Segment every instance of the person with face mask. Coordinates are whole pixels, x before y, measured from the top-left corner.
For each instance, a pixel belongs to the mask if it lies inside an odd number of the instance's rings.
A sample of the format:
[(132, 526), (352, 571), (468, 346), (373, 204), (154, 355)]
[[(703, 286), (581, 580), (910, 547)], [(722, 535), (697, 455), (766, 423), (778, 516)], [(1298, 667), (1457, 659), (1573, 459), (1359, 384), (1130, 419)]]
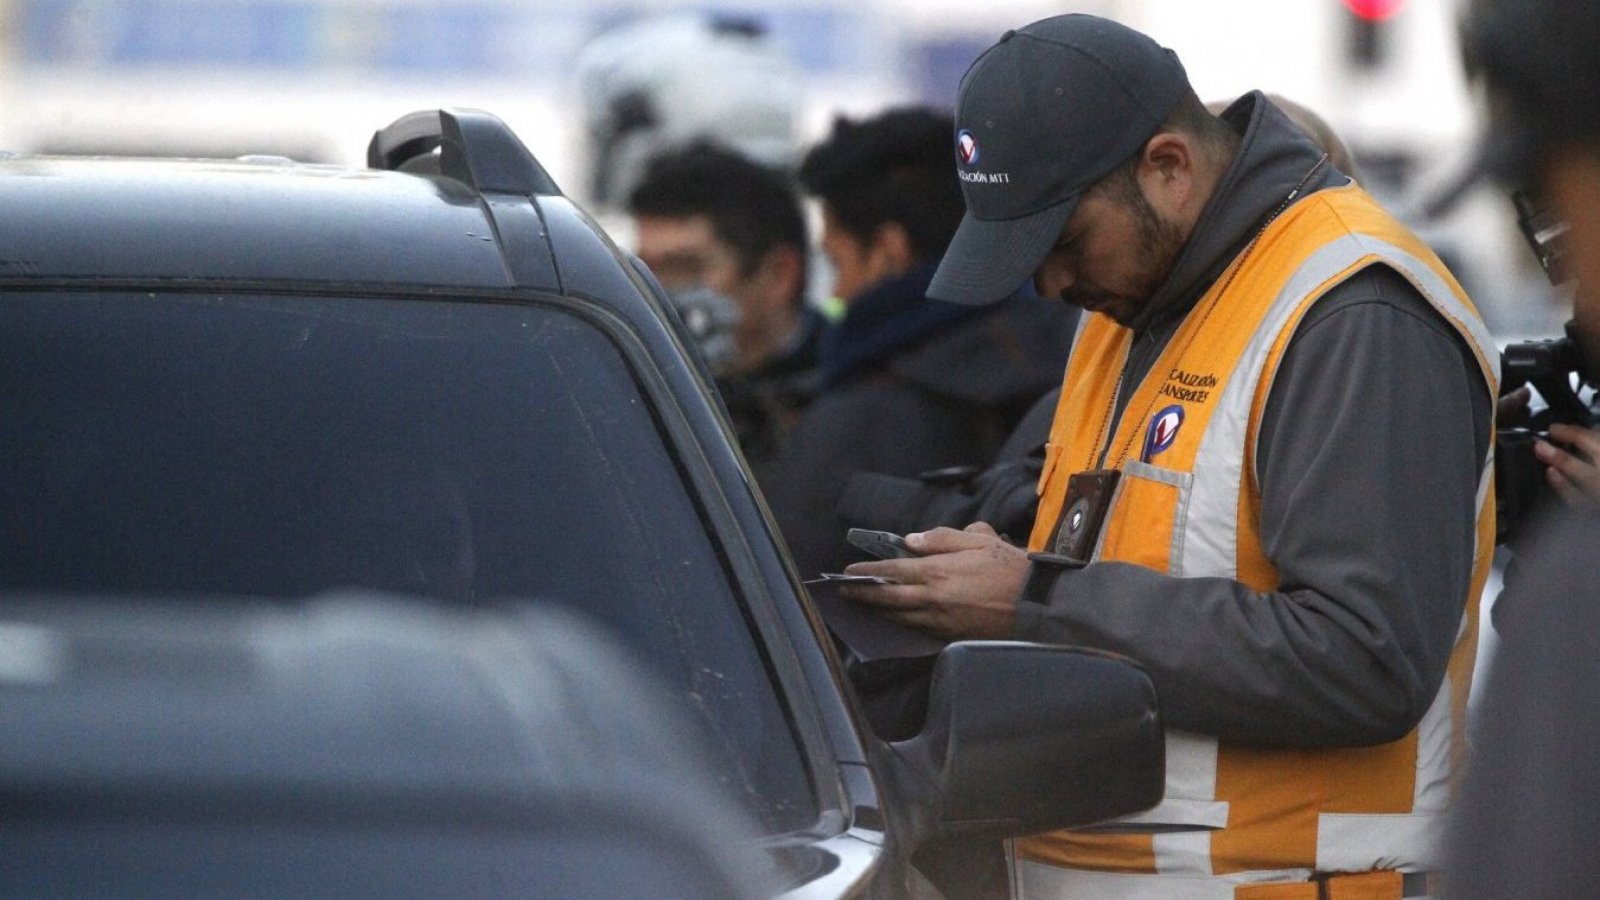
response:
[(638, 256), (651, 269), (697, 338), (727, 407), (746, 456), (759, 468), (777, 454), (793, 421), (810, 397), (824, 317), (806, 302), (808, 253), (807, 232), (796, 193), (785, 174), (717, 144), (696, 142), (653, 158), (626, 201), (634, 221)]
[(1420, 896), (1428, 892), (1457, 763), (1476, 635), (1477, 599), (1493, 554), (1494, 506), (1488, 482), (1498, 354), (1475, 308), (1435, 254), (1355, 184), (1263, 94), (1251, 92), (1214, 117), (1195, 96), (1177, 56), (1142, 34), (1100, 17), (1066, 14), (1008, 33), (975, 62), (961, 83), (954, 140), (968, 212), (928, 291), (930, 298), (990, 303), (1031, 280), (1043, 302), (1066, 302), (1089, 312), (1073, 346), (1040, 485), (1040, 507), (1027, 550), (1002, 542), (985, 523), (906, 536), (916, 558), (857, 564), (846, 571), (892, 578), (893, 585), (846, 585), (844, 594), (901, 622), (951, 639), (1010, 638), (1111, 650), (1143, 662), (1156, 685), (1167, 730), (1167, 795), (1157, 807), (1096, 833), (1052, 833), (1019, 841), (1017, 869), (1023, 896), (1295, 898)]

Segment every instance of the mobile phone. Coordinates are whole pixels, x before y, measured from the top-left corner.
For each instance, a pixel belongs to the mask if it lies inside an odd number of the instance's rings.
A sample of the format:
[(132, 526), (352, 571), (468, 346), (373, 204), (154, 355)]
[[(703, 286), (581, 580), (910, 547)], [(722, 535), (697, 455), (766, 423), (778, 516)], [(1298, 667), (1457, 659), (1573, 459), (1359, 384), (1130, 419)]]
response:
[(875, 557), (882, 559), (911, 558), (917, 555), (907, 547), (903, 537), (891, 532), (857, 528), (850, 528), (847, 532), (847, 539), (851, 544)]

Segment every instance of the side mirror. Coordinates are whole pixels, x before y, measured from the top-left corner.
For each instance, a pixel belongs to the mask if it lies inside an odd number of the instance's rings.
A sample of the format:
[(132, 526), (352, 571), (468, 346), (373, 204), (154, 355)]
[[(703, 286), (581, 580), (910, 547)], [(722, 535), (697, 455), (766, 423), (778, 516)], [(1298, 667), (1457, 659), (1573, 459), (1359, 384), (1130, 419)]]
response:
[(1142, 668), (1126, 658), (1087, 649), (1012, 642), (955, 642), (942, 651), (933, 671), (927, 721), (918, 737), (892, 745), (901, 762), (898, 773), (918, 810), (918, 842), (949, 837), (1012, 837), (1086, 825), (1150, 808), (1160, 801), (1164, 787), (1164, 738), (1154, 686)]

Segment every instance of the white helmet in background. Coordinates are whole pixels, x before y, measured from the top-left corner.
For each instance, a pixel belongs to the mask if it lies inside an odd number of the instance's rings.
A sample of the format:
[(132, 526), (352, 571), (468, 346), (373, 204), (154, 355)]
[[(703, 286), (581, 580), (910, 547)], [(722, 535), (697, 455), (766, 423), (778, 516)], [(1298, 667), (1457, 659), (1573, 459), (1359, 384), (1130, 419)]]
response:
[(589, 141), (591, 200), (604, 206), (621, 207), (647, 164), (656, 154), (703, 139), (718, 143), (763, 164), (788, 168), (795, 162), (799, 149), (795, 122), (799, 101), (799, 79), (792, 62), (751, 18), (680, 13), (644, 18), (602, 33), (579, 52), (576, 69)]

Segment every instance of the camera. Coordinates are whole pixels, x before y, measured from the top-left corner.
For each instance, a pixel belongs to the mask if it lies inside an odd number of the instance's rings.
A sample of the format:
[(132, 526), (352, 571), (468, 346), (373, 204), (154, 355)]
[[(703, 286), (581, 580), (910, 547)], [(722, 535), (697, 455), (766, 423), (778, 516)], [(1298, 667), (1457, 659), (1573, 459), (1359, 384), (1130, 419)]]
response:
[(1572, 332), (1573, 325), (1569, 321), (1565, 338), (1509, 344), (1502, 353), (1502, 393), (1507, 393), (1530, 383), (1546, 401), (1548, 408), (1531, 417), (1525, 427), (1501, 428), (1496, 433), (1495, 461), (1497, 516), (1497, 544), (1513, 539), (1530, 511), (1544, 503), (1551, 491), (1545, 479), (1544, 466), (1533, 453), (1538, 440), (1549, 440), (1548, 425), (1559, 422), (1592, 428), (1595, 418), (1576, 391), (1591, 379)]

